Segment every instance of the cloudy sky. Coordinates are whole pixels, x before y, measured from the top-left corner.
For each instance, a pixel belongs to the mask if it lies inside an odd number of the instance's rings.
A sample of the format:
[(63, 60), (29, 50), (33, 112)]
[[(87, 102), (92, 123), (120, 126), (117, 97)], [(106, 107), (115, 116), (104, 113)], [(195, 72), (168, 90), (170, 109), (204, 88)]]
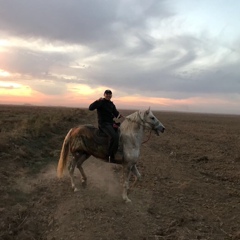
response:
[(93, 101), (102, 96), (105, 89), (111, 89), (113, 93), (113, 100), (117, 108), (141, 109), (150, 106), (154, 110), (168, 110), (179, 111), (240, 114), (240, 1), (234, 0), (203, 0), (199, 1), (185, 0), (178, 1), (173, 0), (40, 0), (0, 0), (0, 103), (48, 105), (55, 105), (81, 107), (87, 107)]

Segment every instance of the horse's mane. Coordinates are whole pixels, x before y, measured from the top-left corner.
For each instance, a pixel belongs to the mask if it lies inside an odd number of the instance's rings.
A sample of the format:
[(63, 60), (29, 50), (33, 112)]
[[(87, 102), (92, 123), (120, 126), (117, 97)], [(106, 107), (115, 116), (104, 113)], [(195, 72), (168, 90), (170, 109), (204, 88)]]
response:
[(139, 111), (137, 111), (127, 116), (121, 125), (121, 134), (124, 133), (129, 133), (133, 131), (136, 127), (136, 122), (137, 124), (140, 120), (140, 118), (139, 118), (142, 113)]
[(140, 119), (139, 118), (140, 111), (137, 111), (127, 116), (126, 119), (136, 122)]

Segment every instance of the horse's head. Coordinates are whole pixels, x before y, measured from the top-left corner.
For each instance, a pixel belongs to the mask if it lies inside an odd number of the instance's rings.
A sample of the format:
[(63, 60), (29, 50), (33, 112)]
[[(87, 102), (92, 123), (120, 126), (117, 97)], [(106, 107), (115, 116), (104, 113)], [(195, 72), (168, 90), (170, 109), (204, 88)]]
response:
[(156, 118), (150, 109), (150, 106), (149, 109), (145, 111), (143, 115), (143, 119), (142, 119), (143, 121), (145, 126), (150, 129), (154, 130), (157, 135), (159, 136), (160, 131), (161, 132), (163, 133), (165, 129), (165, 128), (161, 122)]

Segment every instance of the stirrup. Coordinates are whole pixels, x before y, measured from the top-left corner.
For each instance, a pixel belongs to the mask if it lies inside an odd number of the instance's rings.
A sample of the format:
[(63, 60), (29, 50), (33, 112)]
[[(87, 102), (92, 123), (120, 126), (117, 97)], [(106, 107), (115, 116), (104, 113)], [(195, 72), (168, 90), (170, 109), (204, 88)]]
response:
[(116, 158), (113, 158), (110, 156), (109, 155), (107, 159), (108, 163), (121, 164), (123, 163), (123, 159), (119, 160), (121, 159), (117, 160)]
[(114, 157), (110, 156), (108, 156), (108, 162), (111, 163), (115, 163), (116, 162)]

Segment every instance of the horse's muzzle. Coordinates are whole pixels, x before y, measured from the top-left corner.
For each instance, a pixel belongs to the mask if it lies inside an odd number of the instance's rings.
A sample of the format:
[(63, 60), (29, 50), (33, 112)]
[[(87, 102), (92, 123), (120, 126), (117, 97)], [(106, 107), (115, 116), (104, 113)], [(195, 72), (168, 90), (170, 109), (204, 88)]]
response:
[(165, 128), (165, 127), (161, 125), (158, 126), (158, 127), (154, 129), (155, 133), (159, 136), (161, 131), (162, 134), (163, 132), (164, 134)]

